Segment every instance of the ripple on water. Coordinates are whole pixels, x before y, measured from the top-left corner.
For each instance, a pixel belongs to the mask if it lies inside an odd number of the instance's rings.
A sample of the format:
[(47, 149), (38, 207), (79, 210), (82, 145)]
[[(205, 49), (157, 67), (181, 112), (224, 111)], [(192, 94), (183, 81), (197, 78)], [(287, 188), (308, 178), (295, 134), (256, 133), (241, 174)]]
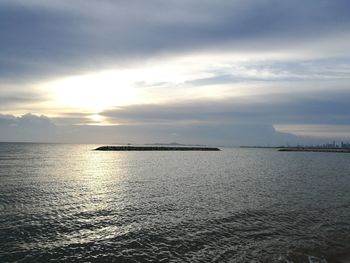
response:
[(227, 149), (217, 153), (105, 153), (90, 151), (95, 146), (79, 145), (18, 145), (11, 151), (11, 145), (0, 148), (0, 261), (46, 262), (50, 260), (84, 262), (170, 262), (300, 262), (325, 263), (348, 262), (350, 247), (350, 188), (350, 167), (347, 156), (337, 154), (327, 155), (278, 153), (270, 150)]

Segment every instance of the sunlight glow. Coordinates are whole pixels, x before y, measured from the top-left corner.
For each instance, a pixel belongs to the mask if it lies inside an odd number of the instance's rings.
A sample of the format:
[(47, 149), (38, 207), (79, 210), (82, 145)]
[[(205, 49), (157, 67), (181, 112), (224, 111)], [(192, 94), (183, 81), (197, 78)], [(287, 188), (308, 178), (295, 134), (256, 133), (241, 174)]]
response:
[[(78, 109), (83, 112), (94, 114), (112, 108), (138, 104), (166, 103), (180, 100), (195, 99), (219, 99), (228, 97), (249, 95), (253, 92), (261, 93), (263, 89), (255, 87), (254, 79), (277, 79), (281, 77), (271, 71), (250, 65), (253, 59), (248, 56), (223, 53), (224, 54), (195, 54), (179, 57), (161, 58), (146, 62), (141, 65), (130, 65), (122, 69), (118, 68), (66, 77), (51, 81), (40, 86), (50, 93), (53, 105), (66, 111)], [(250, 84), (244, 81), (234, 82), (235, 79), (242, 80), (246, 79), (250, 80)], [(90, 118), (96, 122), (102, 122), (95, 117)], [(219, 79), (225, 78), (233, 78), (229, 81)], [(260, 58), (255, 58), (256, 63)]]
[(88, 116), (91, 120), (98, 123), (103, 122), (105, 118), (103, 118), (105, 117), (98, 114), (94, 114), (89, 116)]
[(115, 106), (122, 106), (134, 103), (137, 101), (137, 95), (136, 91), (132, 86), (130, 81), (121, 72), (109, 71), (104, 71), (104, 72), (64, 78), (50, 83), (49, 88), (54, 95), (54, 100), (60, 104), (75, 108), (89, 110), (96, 112)]

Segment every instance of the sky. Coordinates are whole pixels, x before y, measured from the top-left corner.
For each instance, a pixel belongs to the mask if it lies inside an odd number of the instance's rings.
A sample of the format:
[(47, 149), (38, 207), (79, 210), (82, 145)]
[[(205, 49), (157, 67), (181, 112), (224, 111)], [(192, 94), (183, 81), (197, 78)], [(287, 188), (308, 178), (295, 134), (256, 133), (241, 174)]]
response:
[(94, 143), (137, 143), (172, 142), (217, 145), (284, 145), (320, 143), (331, 141), (350, 141), (350, 49), (350, 2), (346, 0), (149, 0), (142, 1), (128, 0), (0, 0), (0, 141)]

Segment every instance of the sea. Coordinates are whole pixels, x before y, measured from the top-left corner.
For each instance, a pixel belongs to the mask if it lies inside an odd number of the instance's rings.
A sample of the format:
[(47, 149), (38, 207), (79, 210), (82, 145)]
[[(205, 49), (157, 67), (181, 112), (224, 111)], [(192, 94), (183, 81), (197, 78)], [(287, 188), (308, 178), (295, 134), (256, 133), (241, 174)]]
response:
[(92, 150), (101, 145), (6, 143), (0, 143), (0, 262), (228, 262), (341, 263), (350, 262), (350, 154), (341, 153), (293, 152), (279, 152), (275, 149), (224, 148), (219, 152), (102, 152)]

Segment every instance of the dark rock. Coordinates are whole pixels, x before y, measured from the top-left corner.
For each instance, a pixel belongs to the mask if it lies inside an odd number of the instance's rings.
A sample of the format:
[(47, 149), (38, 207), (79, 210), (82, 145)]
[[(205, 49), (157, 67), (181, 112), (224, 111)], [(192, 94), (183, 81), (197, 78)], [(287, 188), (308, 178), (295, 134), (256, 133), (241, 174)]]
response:
[(183, 147), (175, 146), (177, 147), (169, 146), (102, 146), (97, 148), (94, 150), (101, 151), (220, 151), (220, 149), (215, 147)]

